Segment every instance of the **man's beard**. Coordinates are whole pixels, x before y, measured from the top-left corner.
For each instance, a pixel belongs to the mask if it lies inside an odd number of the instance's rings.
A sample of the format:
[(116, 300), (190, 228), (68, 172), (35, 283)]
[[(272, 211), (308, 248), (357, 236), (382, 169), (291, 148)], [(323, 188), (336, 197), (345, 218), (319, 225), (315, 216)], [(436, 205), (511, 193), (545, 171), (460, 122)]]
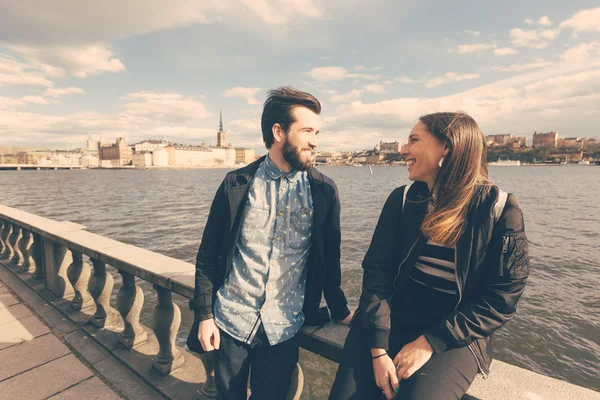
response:
[(300, 157), (301, 153), (301, 150), (291, 144), (289, 140), (287, 134), (284, 143), (282, 147), (282, 154), (285, 161), (295, 170), (301, 171), (305, 171), (309, 169), (312, 165), (312, 160), (309, 156), (308, 160), (302, 161)]

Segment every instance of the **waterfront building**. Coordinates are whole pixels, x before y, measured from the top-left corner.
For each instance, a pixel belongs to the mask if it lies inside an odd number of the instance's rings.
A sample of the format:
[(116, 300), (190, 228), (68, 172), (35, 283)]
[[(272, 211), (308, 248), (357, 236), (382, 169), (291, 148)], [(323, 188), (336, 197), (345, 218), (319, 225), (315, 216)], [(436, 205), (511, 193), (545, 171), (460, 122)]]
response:
[(547, 158), (559, 162), (564, 162), (568, 163), (581, 161), (583, 157), (583, 150), (574, 148), (561, 148), (550, 151)]
[(99, 159), (92, 153), (91, 152), (84, 154), (79, 160), (79, 162), (82, 167), (89, 168), (97, 168), (99, 165)]
[(166, 147), (168, 154), (169, 166), (182, 167), (203, 167), (216, 166), (233, 167), (236, 162), (236, 150), (231, 146), (225, 148), (209, 147), (205, 145), (198, 146), (170, 145)]
[(127, 145), (124, 138), (117, 138), (115, 145), (106, 145), (100, 141), (98, 145), (98, 153), (101, 167), (119, 167), (132, 164), (132, 158), (133, 152), (131, 147)]
[(168, 167), (169, 165), (169, 153), (167, 149), (165, 148), (161, 148), (154, 150), (152, 153), (152, 165), (158, 167)]
[(133, 153), (132, 158), (133, 165), (136, 167), (149, 167), (153, 165), (153, 157), (152, 152), (148, 151), (143, 151), (137, 152), (137, 151)]
[(17, 153), (17, 164), (21, 164), (34, 165), (36, 164), (38, 159), (34, 154), (28, 152), (24, 152), (22, 151)]
[(366, 156), (365, 161), (368, 164), (379, 164), (384, 159), (384, 155), (380, 153), (378, 154), (371, 154)]
[(584, 149), (584, 143), (585, 139), (582, 139), (578, 137), (571, 137), (567, 138), (559, 138), (557, 142), (557, 147), (562, 148)]
[(236, 157), (236, 164), (248, 164), (254, 161), (255, 159), (255, 154), (254, 149), (248, 148), (237, 148), (235, 149)]
[(537, 130), (533, 135), (532, 147), (536, 148), (537, 147), (545, 147), (556, 148), (558, 144), (558, 133), (553, 131), (546, 133), (537, 133)]
[(132, 145), (134, 149), (135, 152), (151, 151), (168, 146), (169, 142), (165, 140), (145, 140), (143, 141)]
[(486, 135), (486, 139), (487, 145), (490, 147), (509, 147), (518, 148), (527, 146), (527, 139), (524, 137), (519, 137), (515, 136), (511, 133), (507, 134)]
[(220, 117), (219, 130), (217, 133), (217, 146), (215, 147), (222, 148), (227, 147), (226, 142), (226, 133), (223, 126), (222, 111), (220, 111)]
[(386, 142), (380, 141), (379, 146), (379, 152), (384, 153), (400, 153), (402, 147), (401, 143), (397, 141), (393, 142)]
[(92, 151), (96, 149), (97, 148), (96, 144), (93, 140), (91, 136), (92, 135), (89, 135), (87, 141), (87, 149), (88, 151)]

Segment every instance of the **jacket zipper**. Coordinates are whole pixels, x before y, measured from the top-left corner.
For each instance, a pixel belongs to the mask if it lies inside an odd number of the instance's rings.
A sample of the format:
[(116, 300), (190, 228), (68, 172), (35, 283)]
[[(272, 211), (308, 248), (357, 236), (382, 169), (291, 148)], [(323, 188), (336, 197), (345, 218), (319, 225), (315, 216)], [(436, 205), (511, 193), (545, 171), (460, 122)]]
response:
[(393, 281), (393, 285), (394, 291), (396, 288), (396, 282), (400, 274), (400, 271), (403, 265), (406, 261), (410, 255), (412, 251), (416, 245), (419, 239), (419, 235), (408, 251), (406, 256), (400, 264), (398, 268), (398, 271), (396, 276)]
[(503, 237), (503, 245), (502, 252), (500, 256), (500, 263), (499, 272), (500, 276), (504, 276), (504, 257), (508, 250), (509, 238), (507, 235)]
[(467, 346), (469, 350), (470, 350), (474, 357), (479, 370), (481, 373), (484, 379), (486, 379), (488, 378), (488, 374), (487, 373), (483, 368), (473, 348), (472, 349), (472, 344), (470, 344)]
[(454, 248), (455, 271), (455, 278), (458, 290), (459, 296), (458, 302), (456, 304), (454, 311), (456, 311), (462, 299), (462, 286), (459, 280), (458, 273), (458, 265), (457, 260), (458, 262), (457, 251), (457, 245), (455, 245)]

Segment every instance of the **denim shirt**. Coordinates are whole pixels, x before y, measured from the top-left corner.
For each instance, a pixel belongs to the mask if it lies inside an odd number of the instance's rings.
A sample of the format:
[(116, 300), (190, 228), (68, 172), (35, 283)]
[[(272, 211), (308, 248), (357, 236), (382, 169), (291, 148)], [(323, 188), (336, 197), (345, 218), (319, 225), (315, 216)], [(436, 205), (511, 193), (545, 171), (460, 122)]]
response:
[(275, 345), (293, 337), (299, 330), (304, 322), (303, 308), (306, 282), (306, 266), (311, 240), (313, 221), (313, 205), (309, 181), (307, 172), (293, 171), (284, 174), (267, 156), (255, 174), (248, 196), (243, 223), (232, 261), (233, 265), (221, 288), (217, 293), (214, 308), (215, 321), (218, 327), (237, 340), (247, 343), (251, 343), (261, 322), (270, 344)]

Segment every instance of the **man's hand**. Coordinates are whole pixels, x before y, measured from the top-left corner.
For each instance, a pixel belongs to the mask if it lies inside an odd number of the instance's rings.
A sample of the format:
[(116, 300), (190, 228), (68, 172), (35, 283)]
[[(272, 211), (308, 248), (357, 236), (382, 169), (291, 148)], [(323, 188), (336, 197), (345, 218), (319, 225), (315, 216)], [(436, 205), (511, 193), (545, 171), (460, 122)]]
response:
[[(382, 390), (388, 400), (394, 399), (399, 387), (399, 383), (393, 361), (387, 354), (372, 360), (374, 375), (377, 386)], [(382, 354), (386, 351), (382, 349), (375, 348), (371, 350), (372, 357)]]
[(352, 311), (347, 317), (342, 320), (337, 321), (339, 322), (339, 323), (344, 325), (349, 326), (355, 313), (355, 311)]
[(199, 322), (198, 339), (201, 344), (203, 349), (208, 352), (219, 349), (220, 345), (220, 331), (215, 322), (213, 318), (211, 318)]
[(396, 356), (393, 362), (396, 367), (398, 380), (400, 380), (409, 378), (425, 364), (431, 357), (433, 353), (431, 346), (425, 337), (422, 335), (414, 341), (404, 346)]

